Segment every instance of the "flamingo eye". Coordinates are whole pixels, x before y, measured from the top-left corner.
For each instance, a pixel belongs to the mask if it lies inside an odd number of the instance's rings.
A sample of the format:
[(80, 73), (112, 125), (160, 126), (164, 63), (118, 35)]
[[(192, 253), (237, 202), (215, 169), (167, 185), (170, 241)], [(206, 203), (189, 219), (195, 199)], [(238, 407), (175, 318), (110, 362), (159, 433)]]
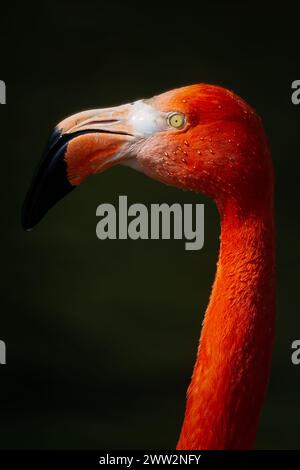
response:
[(182, 128), (185, 124), (185, 117), (182, 113), (174, 112), (168, 115), (167, 119), (169, 126), (173, 127), (174, 128)]

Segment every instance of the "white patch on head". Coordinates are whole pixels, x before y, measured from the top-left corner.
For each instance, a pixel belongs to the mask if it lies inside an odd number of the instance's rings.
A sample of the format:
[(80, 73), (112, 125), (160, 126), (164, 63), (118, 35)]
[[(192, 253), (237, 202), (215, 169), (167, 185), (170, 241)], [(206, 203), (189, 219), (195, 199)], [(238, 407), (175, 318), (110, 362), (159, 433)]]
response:
[(147, 137), (157, 132), (168, 129), (167, 119), (166, 118), (168, 113), (164, 113), (157, 110), (143, 100), (139, 100), (132, 104), (132, 109), (130, 113), (129, 119), (135, 134), (143, 137)]

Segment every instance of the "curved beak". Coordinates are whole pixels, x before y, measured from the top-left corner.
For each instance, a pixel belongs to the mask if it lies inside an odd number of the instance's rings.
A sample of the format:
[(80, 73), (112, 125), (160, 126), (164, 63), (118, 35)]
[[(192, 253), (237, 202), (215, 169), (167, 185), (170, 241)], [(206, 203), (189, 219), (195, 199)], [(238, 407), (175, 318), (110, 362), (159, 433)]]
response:
[(40, 164), (36, 172), (22, 208), (22, 224), (24, 229), (28, 230), (34, 227), (51, 207), (77, 186), (89, 175), (101, 172), (131, 157), (132, 153), (132, 145), (142, 137), (134, 131), (134, 121), (132, 117), (132, 104), (127, 104), (118, 107), (94, 110), (78, 113), (62, 121), (54, 130), (49, 140)]

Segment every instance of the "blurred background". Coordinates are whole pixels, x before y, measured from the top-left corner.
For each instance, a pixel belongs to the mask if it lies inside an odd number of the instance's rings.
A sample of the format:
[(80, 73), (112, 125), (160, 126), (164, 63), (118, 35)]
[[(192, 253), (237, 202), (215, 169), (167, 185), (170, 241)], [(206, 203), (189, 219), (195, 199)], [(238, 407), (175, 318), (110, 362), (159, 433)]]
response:
[[(299, 11), (287, 4), (264, 10), (261, 2), (184, 2), (136, 3), (111, 1), (107, 2), (53, 1), (32, 6), (28, 3), (1, 7), (1, 77), (7, 84), (7, 104), (0, 107), (2, 193), (0, 338), (7, 343), (7, 366), (0, 366), (0, 447), (4, 449), (19, 448), (84, 448), (175, 448), (183, 417), (186, 391), (192, 372), (202, 321), (214, 276), (218, 251), (219, 219), (213, 203), (204, 197), (164, 186), (124, 167), (91, 178), (55, 207), (32, 233), (23, 233), (20, 224), (20, 207), (50, 131), (63, 118), (80, 110), (119, 104), (154, 95), (175, 87), (200, 82), (219, 84), (233, 90), (253, 105), (262, 116), (271, 143), (277, 179), (276, 200), (277, 234), (277, 332), (270, 385), (257, 436), (257, 449), (300, 449), (300, 368), (291, 364), (291, 342), (300, 338), (299, 263), (299, 129), (300, 107), (291, 103), (291, 82), (300, 78), (299, 53)], [(129, 203), (205, 203), (205, 245), (202, 251), (185, 251), (183, 241), (99, 241), (96, 237), (96, 207), (103, 202), (117, 203), (119, 194), (127, 194)]]

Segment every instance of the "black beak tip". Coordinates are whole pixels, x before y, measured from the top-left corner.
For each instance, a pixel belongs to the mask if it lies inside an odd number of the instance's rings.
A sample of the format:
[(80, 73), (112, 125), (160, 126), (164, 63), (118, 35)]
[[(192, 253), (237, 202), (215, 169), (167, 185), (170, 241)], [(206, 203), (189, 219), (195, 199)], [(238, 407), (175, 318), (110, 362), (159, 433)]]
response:
[(29, 231), (40, 221), (49, 209), (67, 194), (75, 188), (68, 180), (67, 175), (67, 167), (64, 158), (68, 144), (68, 139), (61, 134), (60, 130), (56, 128), (51, 135), (47, 145), (41, 162), (36, 172), (29, 190), (24, 201), (21, 213), (21, 222), (24, 230)]

